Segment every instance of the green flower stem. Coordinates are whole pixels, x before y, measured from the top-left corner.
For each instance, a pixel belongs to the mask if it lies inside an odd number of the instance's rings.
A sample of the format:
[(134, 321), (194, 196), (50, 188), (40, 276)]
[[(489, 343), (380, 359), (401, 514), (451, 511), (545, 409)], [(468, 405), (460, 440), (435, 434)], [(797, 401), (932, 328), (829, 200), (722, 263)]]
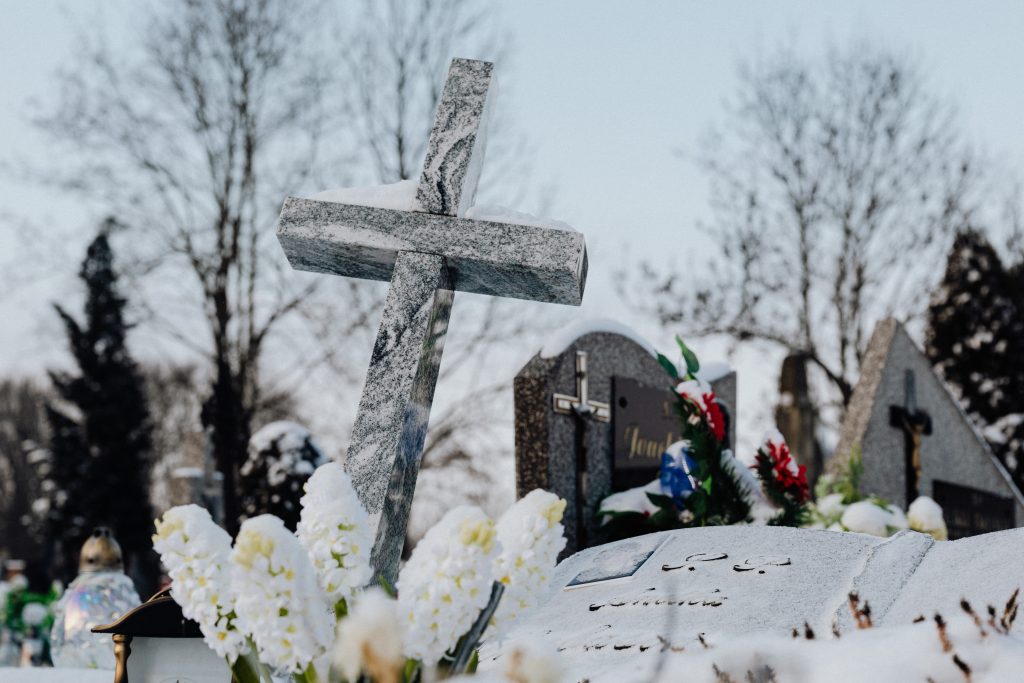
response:
[(233, 679), (236, 683), (263, 683), (270, 680), (269, 677), (265, 679), (263, 678), (260, 664), (251, 650), (250, 651), (237, 657), (233, 664), (229, 662), (230, 667)]
[(294, 674), (292, 676), (294, 683), (319, 683), (319, 677), (313, 664), (311, 662), (303, 672)]

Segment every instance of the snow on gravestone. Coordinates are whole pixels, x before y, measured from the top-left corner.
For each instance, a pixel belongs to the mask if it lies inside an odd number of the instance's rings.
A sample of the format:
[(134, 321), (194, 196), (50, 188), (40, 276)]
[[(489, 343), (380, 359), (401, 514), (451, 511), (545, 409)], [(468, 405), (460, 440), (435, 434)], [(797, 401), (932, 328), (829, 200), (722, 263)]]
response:
[[(666, 446), (679, 438), (679, 428), (669, 387), (672, 383), (657, 360), (655, 348), (623, 324), (607, 319), (577, 321), (554, 334), (537, 354), (517, 373), (514, 383), (516, 484), (519, 498), (535, 488), (544, 488), (567, 500), (564, 522), (568, 542), (562, 557), (602, 541), (595, 513), (602, 499), (612, 492), (646, 484), (658, 476), (661, 455)], [(729, 418), (730, 442), (734, 436), (736, 373), (709, 365), (714, 374), (706, 375)]]
[(941, 379), (932, 371), (930, 363), (895, 319), (885, 319), (876, 326), (862, 365), (861, 375), (844, 418), (839, 442), (829, 467), (833, 468), (859, 450), (865, 470), (861, 479), (861, 493), (879, 495), (904, 509), (919, 495), (931, 496), (943, 507), (951, 539), (1024, 525), (1024, 498), (1001, 463), (996, 459)]
[[(1017, 569), (1024, 558), (1024, 528), (950, 542), (938, 542), (917, 532), (903, 532), (889, 539), (853, 533), (777, 527), (734, 526), (697, 528), (653, 534), (586, 549), (560, 563), (553, 574), (551, 587), (536, 609), (514, 626), (507, 642), (523, 638), (541, 638), (560, 650), (571, 680), (649, 680), (663, 648), (700, 648), (697, 636), (738, 636), (761, 631), (784, 635), (807, 624), (819, 634), (829, 634), (834, 624), (842, 633), (856, 628), (848, 608), (848, 594), (854, 590), (869, 603), (876, 626), (910, 624), (918, 615), (960, 614), (959, 601), (964, 597), (980, 609), (989, 604), (1002, 606), (1024, 578)], [(501, 666), (501, 649), (493, 643), (482, 650), (481, 670)], [(1014, 632), (1024, 633), (1024, 620), (1018, 621)]]

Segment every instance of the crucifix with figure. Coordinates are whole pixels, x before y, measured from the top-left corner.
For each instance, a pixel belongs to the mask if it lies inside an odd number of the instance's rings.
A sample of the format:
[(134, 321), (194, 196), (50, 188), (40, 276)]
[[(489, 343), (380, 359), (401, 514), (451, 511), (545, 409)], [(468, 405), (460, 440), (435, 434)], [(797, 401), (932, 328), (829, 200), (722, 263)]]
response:
[(904, 380), (904, 406), (890, 406), (890, 424), (902, 430), (904, 434), (905, 444), (905, 457), (906, 497), (905, 506), (909, 505), (920, 495), (919, 488), (922, 468), (921, 455), (922, 437), (932, 433), (931, 417), (925, 412), (917, 407), (916, 400), (915, 377), (912, 370), (906, 370)]
[(588, 487), (587, 473), (588, 469), (586, 442), (586, 424), (590, 420), (607, 423), (611, 421), (610, 405), (603, 402), (591, 401), (589, 395), (589, 380), (587, 370), (587, 352), (577, 349), (575, 357), (576, 396), (555, 393), (552, 398), (554, 412), (572, 416), (576, 422), (575, 431), (576, 473), (575, 509), (576, 531), (575, 542), (578, 548), (587, 547), (587, 534), (584, 514), (587, 499)]
[(584, 237), (580, 233), (526, 225), (465, 219), (465, 211), (472, 206), (484, 150), (484, 135), (493, 65), (483, 61), (454, 59), (439, 100), (412, 212), (288, 197), (279, 218), (278, 237), (290, 263), (295, 269), (391, 282), (356, 417), (345, 465), (376, 529), (372, 560), (377, 575), (394, 582), (403, 545), (455, 290), (577, 306), (581, 303), (588, 268)]

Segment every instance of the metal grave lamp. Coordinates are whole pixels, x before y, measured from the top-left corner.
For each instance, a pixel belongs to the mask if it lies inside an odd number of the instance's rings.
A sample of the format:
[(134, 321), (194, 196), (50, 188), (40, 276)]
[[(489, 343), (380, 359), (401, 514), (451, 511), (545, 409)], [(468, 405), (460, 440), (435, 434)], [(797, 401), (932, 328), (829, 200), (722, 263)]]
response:
[(233, 678), (226, 662), (205, 644), (197, 623), (183, 616), (180, 606), (170, 597), (169, 589), (164, 589), (145, 602), (126, 613), (113, 623), (92, 629), (93, 633), (111, 634), (114, 642), (115, 668), (113, 683), (229, 683)]

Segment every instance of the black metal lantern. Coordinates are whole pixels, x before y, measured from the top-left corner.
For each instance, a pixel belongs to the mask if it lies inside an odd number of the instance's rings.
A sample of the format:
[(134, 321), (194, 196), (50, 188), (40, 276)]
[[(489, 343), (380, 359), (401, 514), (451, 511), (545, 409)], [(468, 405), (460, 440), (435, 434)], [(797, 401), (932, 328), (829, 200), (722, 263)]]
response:
[(114, 623), (94, 628), (93, 633), (112, 634), (116, 663), (113, 683), (227, 683), (232, 679), (228, 664), (206, 645), (197, 623), (184, 617), (180, 607), (170, 596), (168, 588), (158, 593), (141, 605), (129, 611)]

